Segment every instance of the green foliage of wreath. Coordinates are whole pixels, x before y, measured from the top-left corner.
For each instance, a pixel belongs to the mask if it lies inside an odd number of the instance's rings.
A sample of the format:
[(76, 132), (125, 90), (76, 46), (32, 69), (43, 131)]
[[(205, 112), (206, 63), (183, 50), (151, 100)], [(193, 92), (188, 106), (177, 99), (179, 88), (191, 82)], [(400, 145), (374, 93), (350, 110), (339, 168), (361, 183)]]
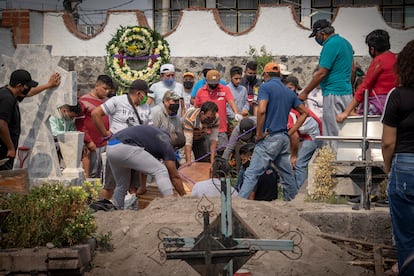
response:
[(106, 56), (106, 70), (109, 75), (118, 82), (121, 89), (126, 91), (132, 82), (137, 79), (142, 79), (146, 81), (150, 84), (157, 80), (159, 70), (162, 64), (169, 62), (170, 55), (170, 51), (168, 43), (159, 33), (146, 27), (138, 26), (120, 26), (116, 33), (106, 46), (107, 55)]

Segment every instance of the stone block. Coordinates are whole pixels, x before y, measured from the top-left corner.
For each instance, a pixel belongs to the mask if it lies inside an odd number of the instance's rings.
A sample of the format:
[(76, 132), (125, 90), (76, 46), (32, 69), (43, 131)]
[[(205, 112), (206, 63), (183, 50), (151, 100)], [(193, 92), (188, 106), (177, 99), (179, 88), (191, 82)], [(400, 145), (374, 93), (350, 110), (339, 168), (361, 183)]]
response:
[(47, 271), (47, 253), (46, 249), (37, 250), (31, 249), (24, 249), (13, 252), (11, 256), (13, 260), (12, 270), (10, 271), (21, 272), (45, 271)]
[(83, 244), (81, 245), (77, 245), (72, 247), (72, 249), (77, 251), (78, 253), (78, 255), (82, 265), (83, 266), (89, 263), (92, 259), (92, 252), (90, 244)]
[(86, 244), (78, 245), (67, 248), (57, 248), (49, 249), (45, 248), (25, 249), (0, 250), (0, 271), (4, 271), (22, 273), (30, 273), (34, 272), (38, 273), (45, 272), (51, 272), (47, 275), (81, 275), (92, 259), (91, 246), (92, 242)]
[(0, 250), (0, 271), (11, 271), (13, 267), (13, 259), (11, 255), (7, 252), (1, 252)]
[(92, 259), (91, 248), (89, 244), (81, 244), (83, 245), (78, 245), (67, 248), (57, 249), (49, 252), (48, 257), (48, 270), (76, 270), (88, 265)]
[(73, 259), (78, 258), (78, 250), (75, 250), (71, 248), (59, 248), (61, 249), (56, 249), (49, 252), (47, 256), (48, 256), (49, 259)]
[(48, 269), (51, 270), (75, 270), (80, 268), (81, 266), (82, 268), (81, 261), (77, 258), (75, 259), (49, 259)]

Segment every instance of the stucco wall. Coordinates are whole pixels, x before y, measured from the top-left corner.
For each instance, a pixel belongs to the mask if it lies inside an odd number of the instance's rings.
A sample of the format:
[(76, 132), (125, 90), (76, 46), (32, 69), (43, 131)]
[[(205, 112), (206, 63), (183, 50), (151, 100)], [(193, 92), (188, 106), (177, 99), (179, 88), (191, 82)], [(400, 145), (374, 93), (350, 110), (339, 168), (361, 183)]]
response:
[[(258, 10), (258, 15), (256, 21), (252, 27), (244, 33), (234, 34), (227, 32), (222, 25), (216, 9), (193, 9), (183, 10), (177, 27), (165, 36), (170, 45), (172, 57), (217, 57), (246, 56), (250, 46), (258, 48), (265, 46), (267, 50), (275, 55), (302, 56), (319, 56), (320, 48), (313, 39), (309, 39), (310, 29), (303, 26), (297, 21), (291, 6), (282, 5), (278, 6), (261, 6)], [(78, 37), (65, 25), (63, 12), (44, 12), (41, 21), (37, 12), (32, 12), (30, 29), (31, 43), (52, 45), (52, 55), (59, 56), (105, 56), (105, 46), (120, 25), (138, 25), (143, 23), (137, 17), (137, 11), (117, 11), (108, 13), (106, 24), (101, 32), (92, 38), (88, 39)], [(340, 7), (334, 20), (333, 25), (338, 33), (348, 39), (354, 47), (355, 55), (367, 55), (367, 49), (364, 42), (366, 34), (375, 29), (381, 28), (386, 30), (390, 33), (392, 50), (398, 53), (409, 40), (414, 39), (414, 28), (402, 30), (392, 28), (387, 25), (380, 14), (377, 6), (367, 6), (363, 7)]]
[[(262, 6), (258, 11), (257, 19), (252, 28), (243, 33), (233, 35), (223, 28), (216, 9), (193, 9), (183, 10), (177, 27), (165, 36), (170, 45), (171, 51), (171, 60), (177, 67), (177, 77), (181, 80), (182, 71), (188, 70), (198, 74), (201, 70), (202, 63), (209, 61), (214, 63), (227, 80), (230, 66), (237, 65), (244, 66), (249, 58), (247, 53), (251, 45), (258, 50), (263, 46), (275, 56), (275, 61), (287, 64), (289, 68), (299, 79), (302, 85), (309, 81), (310, 75), (317, 64), (317, 58), (321, 49), (313, 40), (308, 38), (311, 30), (298, 23), (290, 6), (282, 5), (278, 6)], [(79, 37), (65, 23), (64, 13), (57, 12), (31, 13), (30, 42), (53, 46), (51, 55), (61, 57), (61, 66), (70, 71), (76, 71), (78, 75), (78, 82), (81, 93), (87, 91), (98, 75), (104, 72), (103, 58), (106, 54), (105, 46), (120, 25), (143, 25), (149, 21), (141, 11), (116, 11), (108, 13), (105, 27), (97, 35), (91, 38)], [(377, 28), (386, 29), (390, 33), (391, 39), (392, 51), (397, 52), (409, 41), (414, 38), (414, 28), (406, 30), (393, 29), (387, 25), (380, 14), (377, 6), (367, 6), (363, 7), (340, 7), (333, 23), (337, 33), (347, 38), (351, 43), (355, 51), (356, 59), (365, 70), (370, 61), (365, 43), (365, 35)], [(10, 36), (10, 30), (2, 28), (0, 32), (0, 50), (2, 54), (11, 55), (13, 51), (12, 46), (13, 41)], [(37, 32), (38, 36), (32, 37)]]
[[(171, 47), (171, 56), (176, 57), (199, 57), (203, 56), (214, 57), (246, 56), (250, 45), (258, 49), (264, 45), (270, 52), (276, 55), (303, 56), (317, 56), (321, 49), (313, 40), (308, 38), (310, 30), (296, 21), (290, 6), (266, 6), (259, 9), (257, 19), (251, 29), (241, 34), (232, 34), (225, 31), (219, 19), (217, 11), (213, 9), (191, 10), (183, 10), (179, 23), (175, 29), (165, 36)], [(74, 36), (65, 26), (60, 13), (46, 13), (44, 17), (44, 27), (43, 31), (44, 43), (53, 46), (52, 54), (63, 56), (105, 56), (105, 45), (120, 25), (132, 25), (137, 24), (137, 18), (135, 12), (113, 12), (108, 15), (107, 23), (103, 31), (93, 38), (88, 40), (82, 40)], [(387, 30), (391, 36), (392, 50), (398, 52), (410, 39), (414, 38), (414, 29), (402, 30), (393, 29), (385, 23), (376, 6), (368, 6), (359, 8), (343, 7), (339, 8), (333, 24), (337, 32), (347, 38), (354, 47), (355, 55), (367, 55), (367, 49), (364, 42), (366, 34), (375, 29), (381, 28)]]

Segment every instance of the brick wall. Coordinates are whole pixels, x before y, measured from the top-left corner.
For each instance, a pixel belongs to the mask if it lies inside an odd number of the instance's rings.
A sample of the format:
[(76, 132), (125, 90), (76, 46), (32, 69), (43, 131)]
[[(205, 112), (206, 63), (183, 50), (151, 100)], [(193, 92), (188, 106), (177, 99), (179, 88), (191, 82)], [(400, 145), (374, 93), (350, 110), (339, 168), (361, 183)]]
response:
[(2, 12), (3, 18), (1, 26), (4, 27), (11, 28), (13, 35), (13, 43), (15, 47), (18, 44), (30, 44), (30, 10), (5, 10)]

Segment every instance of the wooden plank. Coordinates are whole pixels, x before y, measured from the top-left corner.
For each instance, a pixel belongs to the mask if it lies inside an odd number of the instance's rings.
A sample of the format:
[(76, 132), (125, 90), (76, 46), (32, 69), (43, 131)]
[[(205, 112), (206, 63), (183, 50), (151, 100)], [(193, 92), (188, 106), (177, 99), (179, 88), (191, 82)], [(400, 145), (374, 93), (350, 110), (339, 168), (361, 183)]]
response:
[(191, 166), (183, 167), (179, 168), (179, 172), (183, 180), (184, 187), (186, 191), (187, 194), (190, 194), (194, 183), (201, 181), (206, 180), (210, 178), (210, 173), (211, 165), (210, 163), (202, 162), (196, 162), (189, 165)]
[[(197, 162), (191, 164), (191, 166), (179, 168), (179, 172), (182, 179), (184, 187), (186, 194), (190, 194), (193, 186), (195, 182), (203, 181), (210, 178), (210, 172), (211, 164), (203, 162)], [(143, 209), (147, 207), (151, 201), (158, 197), (162, 197), (162, 196), (154, 182), (146, 187), (147, 189), (146, 193), (138, 196), (138, 208)]]
[(389, 245), (383, 244), (373, 243), (365, 241), (349, 238), (344, 237), (336, 235), (324, 233), (322, 233), (318, 235), (320, 236), (327, 239), (353, 243), (358, 244), (364, 245), (373, 248), (374, 245), (380, 246), (381, 248), (390, 249), (395, 249), (394, 247)]
[(374, 246), (373, 250), (374, 256), (375, 274), (377, 276), (385, 276), (384, 270), (383, 263), (382, 251), (380, 246)]
[(15, 169), (17, 170), (12, 170), (0, 171), (0, 193), (17, 193), (24, 194), (28, 193), (29, 189), (29, 185), (28, 170), (26, 169)]
[(158, 187), (154, 185), (147, 185), (146, 189), (148, 190), (143, 194), (142, 195), (138, 195), (138, 209), (143, 209), (147, 207), (151, 201), (158, 197), (162, 198), (162, 195), (158, 189)]

